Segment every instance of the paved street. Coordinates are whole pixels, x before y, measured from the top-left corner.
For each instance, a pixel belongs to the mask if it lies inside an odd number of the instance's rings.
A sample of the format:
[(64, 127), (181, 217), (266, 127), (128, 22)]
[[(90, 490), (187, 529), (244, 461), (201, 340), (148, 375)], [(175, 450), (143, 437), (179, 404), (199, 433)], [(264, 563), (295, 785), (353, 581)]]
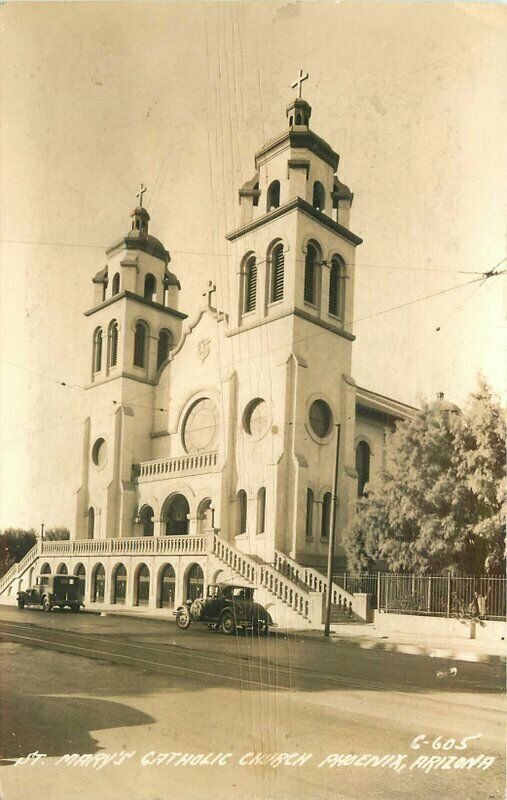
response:
[[(503, 668), (493, 665), (454, 662), (373, 650), (367, 652), (339, 642), (275, 634), (266, 639), (243, 635), (228, 637), (194, 625), (183, 633), (170, 621), (87, 614), (75, 615), (0, 607), (0, 641), (2, 718), (0, 783), (6, 800), (28, 800), (41, 794), (54, 800), (72, 797), (87, 800), (179, 800), (198, 798), (257, 800), (353, 800), (361, 798), (424, 798), (484, 800), (504, 797), (504, 732)], [(15, 760), (37, 751), (46, 755), (14, 766)]]

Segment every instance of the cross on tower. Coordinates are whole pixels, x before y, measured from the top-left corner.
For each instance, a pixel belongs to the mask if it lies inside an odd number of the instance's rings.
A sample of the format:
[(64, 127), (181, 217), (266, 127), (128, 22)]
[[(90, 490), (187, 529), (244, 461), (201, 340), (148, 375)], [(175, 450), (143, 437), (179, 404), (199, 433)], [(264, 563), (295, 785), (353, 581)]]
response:
[(141, 183), (140, 188), (140, 192), (135, 196), (139, 198), (139, 204), (142, 208), (143, 204), (143, 195), (147, 190), (147, 188), (143, 186), (143, 183)]
[(301, 98), (302, 94), (302, 84), (304, 80), (308, 79), (309, 75), (308, 74), (304, 74), (302, 69), (300, 69), (299, 76), (295, 83), (291, 84), (291, 88), (297, 88), (298, 86), (298, 97)]

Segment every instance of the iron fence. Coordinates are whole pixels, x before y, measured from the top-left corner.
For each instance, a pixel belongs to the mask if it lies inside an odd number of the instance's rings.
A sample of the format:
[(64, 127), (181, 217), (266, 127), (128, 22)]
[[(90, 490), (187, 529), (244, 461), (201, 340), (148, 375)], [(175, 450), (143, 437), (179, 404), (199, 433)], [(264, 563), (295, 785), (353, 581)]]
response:
[(352, 594), (361, 593), (365, 593), (370, 595), (370, 607), (375, 609), (377, 601), (377, 595), (378, 579), (376, 574), (355, 574), (344, 572), (333, 574), (333, 582), (345, 590)]
[(507, 579), (499, 576), (481, 577), (456, 577), (449, 574), (444, 576), (392, 574), (380, 573), (378, 577), (378, 608), (387, 613), (410, 614), (450, 617), (463, 617), (496, 620), (506, 619)]

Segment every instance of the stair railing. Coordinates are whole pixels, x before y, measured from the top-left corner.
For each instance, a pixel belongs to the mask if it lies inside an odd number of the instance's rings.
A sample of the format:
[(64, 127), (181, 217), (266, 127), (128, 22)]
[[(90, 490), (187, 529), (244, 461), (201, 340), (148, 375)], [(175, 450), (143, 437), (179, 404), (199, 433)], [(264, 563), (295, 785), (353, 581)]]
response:
[[(288, 555), (275, 550), (274, 568), (287, 577), (297, 585), (302, 586), (311, 591), (322, 593), (327, 592), (327, 580), (319, 571), (311, 567), (302, 565)], [(331, 591), (331, 603), (351, 616), (354, 609), (354, 595), (348, 592), (334, 582), (333, 581)]]
[(37, 542), (20, 561), (12, 565), (8, 571), (0, 578), (0, 593), (4, 591), (14, 578), (23, 573), (35, 561), (39, 554), (40, 546), (40, 542)]
[(215, 532), (213, 540), (213, 552), (216, 556), (244, 578), (258, 587), (264, 588), (300, 615), (309, 619), (310, 601), (309, 589), (298, 586), (289, 578), (283, 575), (271, 565), (263, 563), (259, 564), (242, 552), (221, 538)]

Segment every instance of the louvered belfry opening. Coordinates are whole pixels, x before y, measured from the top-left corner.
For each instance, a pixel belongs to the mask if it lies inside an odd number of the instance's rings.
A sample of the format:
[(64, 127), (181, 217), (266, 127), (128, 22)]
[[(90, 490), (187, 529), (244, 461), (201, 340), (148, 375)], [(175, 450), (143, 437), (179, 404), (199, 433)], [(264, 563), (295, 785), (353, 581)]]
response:
[(335, 256), (331, 262), (329, 290), (329, 313), (343, 319), (344, 305), (344, 283), (343, 266), (340, 260)]
[(246, 266), (245, 285), (245, 302), (244, 309), (246, 313), (254, 310), (256, 306), (257, 280), (257, 268), (255, 255), (248, 259)]
[(313, 245), (309, 244), (307, 248), (305, 263), (304, 288), (304, 301), (315, 305), (316, 300), (315, 295), (315, 277), (317, 257), (317, 251)]
[(272, 277), (271, 300), (273, 302), (283, 299), (284, 287), (284, 257), (283, 244), (281, 243), (275, 246), (272, 252), (271, 263), (272, 261)]

